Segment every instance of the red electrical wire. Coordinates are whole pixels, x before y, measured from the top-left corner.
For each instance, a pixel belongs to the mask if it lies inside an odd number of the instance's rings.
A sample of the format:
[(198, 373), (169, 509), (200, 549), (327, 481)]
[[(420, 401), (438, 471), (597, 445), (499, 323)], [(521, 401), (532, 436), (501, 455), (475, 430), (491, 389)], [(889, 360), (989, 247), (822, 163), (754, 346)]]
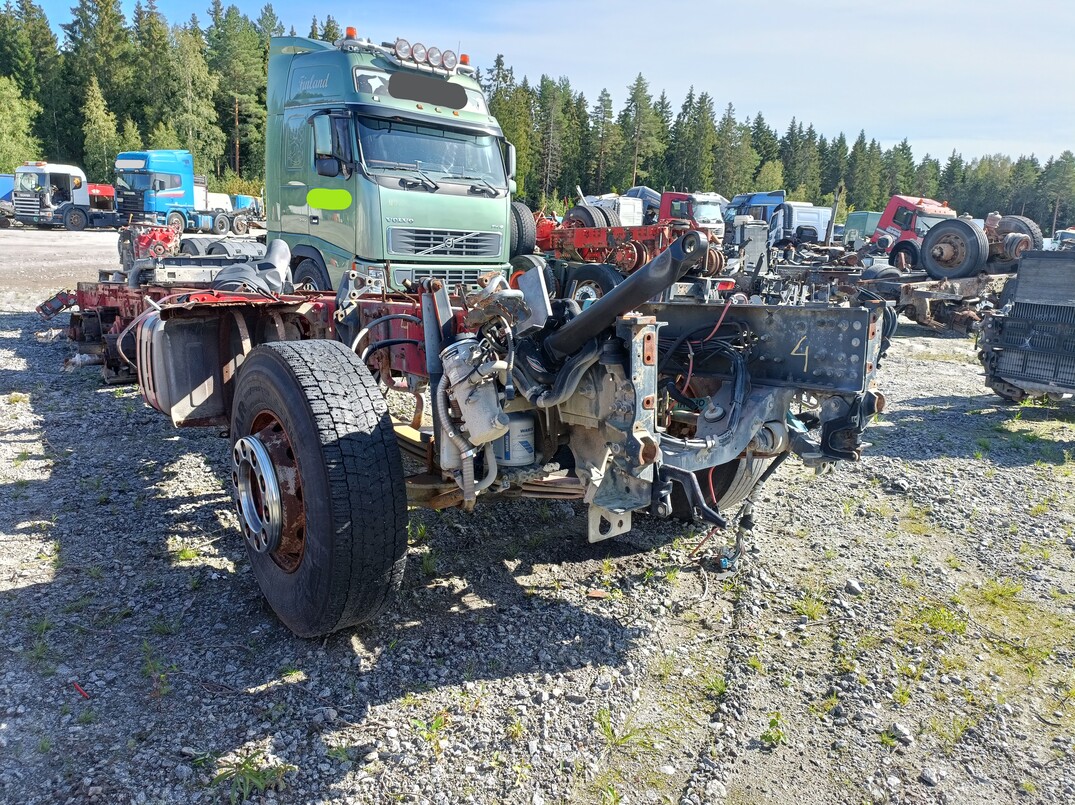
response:
[(701, 342), (704, 343), (711, 339), (716, 334), (724, 320), (726, 314), (732, 303), (731, 297), (729, 297), (715, 326), (706, 338)]

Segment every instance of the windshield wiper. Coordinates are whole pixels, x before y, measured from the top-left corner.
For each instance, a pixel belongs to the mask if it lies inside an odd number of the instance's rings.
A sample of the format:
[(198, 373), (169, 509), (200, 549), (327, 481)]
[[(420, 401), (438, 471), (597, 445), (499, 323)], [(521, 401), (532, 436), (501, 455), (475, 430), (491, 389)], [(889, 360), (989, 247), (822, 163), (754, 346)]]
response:
[(447, 180), (455, 179), (462, 180), (478, 181), (482, 184), (472, 184), (469, 188), (471, 192), (480, 193), (487, 193), (493, 197), (497, 197), (500, 191), (483, 176), (453, 175), (448, 175), (441, 178)]
[(401, 177), (400, 182), (403, 186), (414, 187), (420, 186), (432, 191), (439, 190), (439, 186), (430, 176), (414, 163), (405, 163), (376, 160), (377, 164), (373, 165), (369, 164), (366, 165), (367, 169), (376, 170), (404, 170), (416, 173), (421, 177), (419, 180), (408, 179), (405, 177)]

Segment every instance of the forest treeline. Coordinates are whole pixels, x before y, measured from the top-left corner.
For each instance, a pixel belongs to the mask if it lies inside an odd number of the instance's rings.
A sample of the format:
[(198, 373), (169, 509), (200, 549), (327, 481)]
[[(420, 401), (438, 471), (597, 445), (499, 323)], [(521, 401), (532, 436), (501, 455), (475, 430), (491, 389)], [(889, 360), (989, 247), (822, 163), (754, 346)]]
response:
[[(893, 192), (935, 198), (980, 217), (993, 209), (1030, 216), (1049, 230), (1075, 224), (1075, 155), (1069, 150), (1042, 160), (1035, 156), (994, 154), (965, 160), (959, 153), (916, 157), (907, 139), (887, 149), (865, 133), (822, 135), (807, 121), (793, 119), (782, 131), (771, 126), (761, 112), (741, 118), (730, 103), (722, 108), (709, 87), (692, 87), (677, 107), (640, 74), (626, 87), (626, 100), (618, 111), (607, 88), (591, 101), (565, 77), (518, 78), (501, 54), (479, 74), (493, 112), (518, 151), (518, 195), (535, 207), (559, 208), (581, 188), (589, 194), (625, 189), (635, 184), (733, 194), (754, 190), (787, 189), (791, 198), (829, 205), (842, 186), (841, 207), (880, 210)], [(137, 3), (128, 21), (118, 0), (78, 0), (58, 39), (40, 6), (29, 0), (7, 0), (0, 14), (0, 172), (29, 158), (80, 163), (94, 180), (108, 180), (115, 153), (133, 148), (189, 148), (217, 189), (257, 193), (264, 170), (266, 64), (269, 37), (289, 32), (269, 3), (253, 19), (218, 0), (212, 0), (204, 25), (195, 14), (181, 24), (168, 23), (152, 0)], [(313, 20), (303, 34), (333, 42), (342, 35), (340, 25), (330, 16)]]

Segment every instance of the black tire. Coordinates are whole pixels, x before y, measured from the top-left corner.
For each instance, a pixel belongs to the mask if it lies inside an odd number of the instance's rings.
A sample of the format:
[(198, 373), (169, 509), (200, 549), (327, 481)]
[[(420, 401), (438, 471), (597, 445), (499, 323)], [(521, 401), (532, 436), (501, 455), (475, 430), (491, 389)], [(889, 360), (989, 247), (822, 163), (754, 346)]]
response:
[(896, 280), (902, 278), (902, 272), (894, 266), (871, 266), (864, 270), (861, 275), (861, 279), (866, 280)]
[(904, 264), (907, 270), (912, 270), (918, 265), (918, 254), (917, 250), (912, 244), (902, 243), (894, 247), (889, 256), (889, 261), (891, 265), (898, 268), (900, 264), (899, 256), (904, 255)]
[(612, 227), (619, 228), (623, 226), (620, 216), (616, 210), (602, 207), (600, 209), (607, 222), (607, 226)]
[(972, 276), (982, 271), (988, 259), (989, 245), (984, 231), (971, 222), (960, 219), (949, 219), (935, 225), (926, 233), (921, 250), (921, 264), (929, 276), (936, 280), (954, 279)]
[(302, 259), (295, 268), (293, 274), (293, 281), (296, 289), (329, 291), (333, 290), (331, 281), (325, 269), (312, 259)]
[(86, 213), (81, 209), (72, 207), (65, 212), (63, 218), (64, 227), (69, 231), (82, 231), (86, 228), (88, 221)]
[(567, 290), (570, 297), (582, 305), (586, 300), (599, 298), (623, 281), (624, 276), (611, 265), (604, 263), (578, 265), (570, 271)]
[[(252, 568), (266, 600), (283, 623), (300, 637), (316, 637), (368, 621), (384, 610), (403, 579), (407, 546), (407, 499), (401, 459), (384, 398), (365, 365), (345, 345), (332, 339), (268, 343), (249, 353), (239, 374), (231, 423), (233, 494), (240, 511), (240, 523)], [(243, 465), (239, 440), (257, 434), (276, 447), (270, 454), (270, 463), (296, 478), (295, 494), (282, 493), (287, 501), (299, 500), (299, 508), (279, 517), (283, 532), (290, 537), (273, 552), (257, 550), (252, 544), (238, 493)], [(254, 492), (254, 508), (262, 499)]]
[(589, 228), (597, 228), (605, 226), (605, 220), (599, 209), (590, 205), (576, 205), (567, 211), (564, 217), (564, 223), (572, 223), (577, 226)]
[(249, 223), (245, 216), (236, 216), (232, 222), (231, 231), (235, 234), (241, 236), (246, 235), (249, 230)]
[(509, 260), (517, 255), (518, 247), (518, 223), (516, 217), (513, 212), (509, 216), (509, 229), (510, 233), (509, 240)]
[[(713, 468), (712, 475), (714, 497), (709, 494), (709, 469), (695, 472), (707, 504), (719, 511), (727, 511), (738, 505), (751, 493), (767, 466), (767, 459), (752, 457), (737, 459)], [(693, 513), (681, 485), (674, 483), (672, 494), (672, 516), (678, 519), (689, 521), (693, 519)]]
[(1044, 239), (1040, 228), (1036, 222), (1024, 216), (1014, 215), (1004, 215), (1001, 220), (997, 231), (1003, 234), (1014, 233), (1025, 234), (1031, 238), (1031, 250), (1042, 250), (1044, 246)]
[(513, 257), (533, 253), (536, 247), (536, 223), (532, 212), (525, 204), (516, 201), (511, 203), (511, 213), (513, 228), (512, 250), (509, 256)]
[(212, 231), (214, 234), (222, 236), (228, 234), (231, 228), (231, 223), (227, 215), (223, 213), (219, 213), (213, 218)]
[(181, 212), (173, 211), (167, 215), (166, 221), (166, 225), (181, 233), (185, 231), (187, 226), (187, 222), (185, 217)]

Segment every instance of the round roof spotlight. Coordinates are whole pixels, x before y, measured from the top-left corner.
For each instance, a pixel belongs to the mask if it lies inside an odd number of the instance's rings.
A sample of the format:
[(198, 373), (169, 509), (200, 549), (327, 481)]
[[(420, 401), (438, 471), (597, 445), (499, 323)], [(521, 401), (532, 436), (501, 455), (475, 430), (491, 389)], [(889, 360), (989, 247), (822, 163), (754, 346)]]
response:
[(411, 58), (412, 49), (411, 45), (406, 39), (397, 39), (394, 47), (394, 51), (397, 57), (405, 60)]
[(426, 59), (429, 64), (434, 67), (440, 67), (442, 63), (442, 54), (439, 48), (435, 47), (428, 48)]
[(454, 52), (450, 50), (443, 51), (442, 58), (443, 66), (449, 70), (453, 70), (458, 64), (458, 57)]
[(422, 43), (413, 43), (411, 50), (412, 58), (417, 62), (425, 62), (427, 55), (427, 49)]

